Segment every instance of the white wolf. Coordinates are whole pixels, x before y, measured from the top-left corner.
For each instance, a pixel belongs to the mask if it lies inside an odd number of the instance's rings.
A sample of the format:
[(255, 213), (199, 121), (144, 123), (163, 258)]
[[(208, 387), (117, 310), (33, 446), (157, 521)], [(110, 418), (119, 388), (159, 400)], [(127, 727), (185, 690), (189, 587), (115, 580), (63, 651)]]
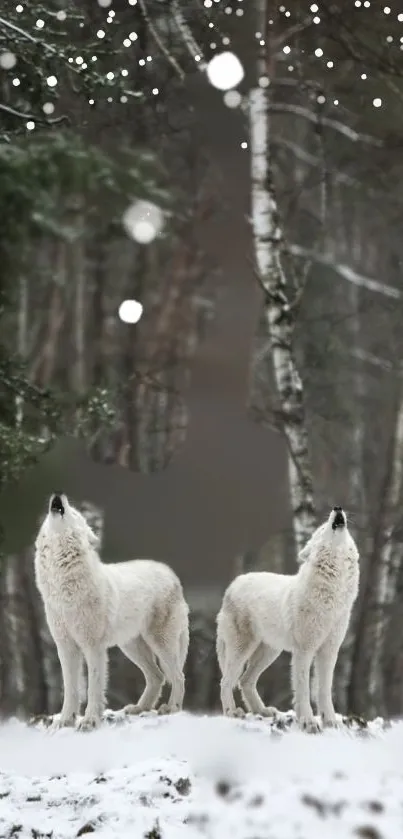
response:
[(171, 684), (170, 700), (164, 710), (170, 712), (182, 709), (184, 693), (183, 669), (189, 645), (188, 610), (179, 579), (166, 564), (150, 560), (136, 560), (114, 564), (102, 564), (97, 552), (98, 540), (80, 512), (70, 505), (64, 493), (57, 493), (50, 498), (48, 513), (36, 539), (35, 568), (36, 582), (43, 599), (49, 629), (57, 646), (63, 677), (64, 697), (59, 726), (73, 725), (79, 710), (83, 657), (86, 661), (88, 676), (88, 696), (85, 714), (79, 726), (83, 730), (96, 727), (100, 722), (104, 706), (104, 697), (107, 681), (107, 648), (117, 645), (128, 658), (142, 670), (146, 684), (138, 703), (125, 707), (128, 714), (154, 709), (165, 679)]
[(317, 684), (317, 703), (324, 725), (337, 725), (332, 698), (332, 682), (339, 649), (346, 634), (353, 604), (358, 594), (359, 578), (359, 555), (354, 541), (347, 528), (346, 516), (341, 507), (334, 507), (327, 521), (318, 528), (299, 555), (300, 567), (295, 576), (262, 572), (248, 573), (237, 577), (227, 588), (217, 620), (217, 653), (222, 675), (221, 686), (221, 700), (224, 713), (231, 715), (242, 713), (242, 709), (236, 709), (232, 690), (239, 684), (245, 704), (250, 712), (263, 715), (272, 715), (275, 709), (265, 707), (256, 689), (257, 680), (261, 674), (284, 650), (292, 653), (292, 678), (296, 715), (302, 728), (314, 732), (320, 728), (313, 715), (310, 699), (309, 678), (312, 663), (315, 659), (315, 677)]

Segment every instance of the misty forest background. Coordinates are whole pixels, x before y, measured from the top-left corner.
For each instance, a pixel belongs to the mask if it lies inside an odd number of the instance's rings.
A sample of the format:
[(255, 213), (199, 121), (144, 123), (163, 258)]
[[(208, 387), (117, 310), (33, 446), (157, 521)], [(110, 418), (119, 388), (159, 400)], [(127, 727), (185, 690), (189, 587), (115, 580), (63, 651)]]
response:
[[(250, 359), (249, 417), (281, 433), (287, 445), (291, 529), (273, 544), (234, 558), (234, 572), (252, 568), (295, 571), (297, 550), (335, 497), (343, 474), (343, 498), (362, 557), (361, 591), (350, 632), (337, 665), (335, 692), (339, 710), (367, 715), (403, 713), (403, 517), (402, 241), (403, 17), (395, 3), (353, 2), (276, 4), (265, 0), (207, 2), (170, 0), (89, 0), (20, 4), (4, 1), (0, 17), (0, 481), (3, 536), (0, 577), (0, 710), (5, 713), (50, 713), (60, 709), (60, 669), (33, 580), (32, 545), (17, 554), (7, 550), (6, 494), (60, 437), (80, 436), (95, 461), (145, 473), (164, 470), (185, 440), (188, 416), (185, 392), (198, 346), (206, 338), (223, 285), (220, 268), (203, 248), (202, 226), (223, 211), (219, 171), (204, 147), (197, 109), (187, 94), (187, 82), (197, 74), (206, 86), (205, 64), (221, 49), (238, 51), (247, 69), (236, 104), (248, 143), (251, 173), (249, 213), (251, 227), (250, 284), (261, 284), (261, 311)], [(222, 588), (191, 600), (191, 641), (187, 670), (187, 707), (197, 710), (218, 709), (218, 667), (215, 656), (215, 619)], [(150, 200), (164, 212), (164, 229), (150, 244), (139, 244), (123, 229), (122, 215), (134, 198)], [(114, 708), (133, 700), (141, 688), (141, 675), (119, 655), (112, 655), (110, 703)], [(290, 707), (288, 661), (284, 655), (261, 679), (269, 704)], [(142, 300), (145, 314), (137, 326), (121, 330), (117, 316), (118, 305), (127, 297)], [(89, 501), (82, 507), (101, 536), (104, 513)]]

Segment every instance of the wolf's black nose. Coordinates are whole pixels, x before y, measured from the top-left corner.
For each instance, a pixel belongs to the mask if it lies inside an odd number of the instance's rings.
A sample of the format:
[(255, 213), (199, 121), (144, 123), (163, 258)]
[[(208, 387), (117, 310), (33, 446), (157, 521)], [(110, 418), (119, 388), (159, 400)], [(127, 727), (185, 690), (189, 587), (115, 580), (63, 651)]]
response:
[(333, 511), (337, 513), (338, 512), (342, 512), (342, 507), (340, 506), (335, 506), (333, 509)]

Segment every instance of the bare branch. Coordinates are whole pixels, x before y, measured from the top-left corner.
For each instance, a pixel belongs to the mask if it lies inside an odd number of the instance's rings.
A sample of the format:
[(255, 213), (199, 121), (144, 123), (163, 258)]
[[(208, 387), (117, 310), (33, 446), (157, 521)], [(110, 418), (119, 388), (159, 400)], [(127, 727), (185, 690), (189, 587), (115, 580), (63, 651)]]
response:
[(386, 372), (402, 374), (402, 369), (401, 364), (397, 365), (387, 359), (382, 358), (372, 353), (366, 351), (360, 348), (357, 348), (348, 350), (348, 353), (359, 360), (378, 368)]
[[(284, 137), (277, 137), (272, 140), (272, 145), (282, 148), (285, 148), (292, 152), (298, 160), (310, 166), (317, 167), (321, 166), (321, 161), (318, 156), (307, 151), (299, 144)], [(331, 174), (335, 181), (335, 182), (344, 183), (351, 186), (359, 186), (363, 189), (363, 184), (356, 178), (347, 173), (341, 172), (338, 170), (332, 170)]]
[(401, 291), (397, 288), (377, 281), (360, 274), (349, 266), (339, 262), (335, 262), (333, 258), (324, 254), (320, 254), (296, 244), (292, 244), (289, 248), (290, 253), (297, 257), (307, 258), (319, 264), (329, 267), (337, 273), (344, 279), (353, 284), (367, 289), (370, 291), (381, 294), (392, 299), (402, 299), (403, 295)]
[(353, 142), (362, 142), (380, 148), (384, 146), (383, 141), (373, 136), (358, 132), (346, 124), (328, 117), (320, 116), (307, 108), (302, 106), (283, 103), (271, 103), (268, 108), (272, 112), (293, 114), (301, 117), (317, 125), (324, 126), (334, 129), (345, 136)]
[(55, 48), (45, 43), (43, 43), (29, 33), (12, 23), (0, 17), (0, 24), (6, 28), (10, 29), (14, 31), (23, 37), (29, 40), (33, 43), (36, 44), (40, 43), (45, 49), (54, 54), (58, 54)]
[(340, 13), (333, 7), (328, 4), (323, 4), (322, 13), (328, 17), (329, 23), (329, 37), (336, 43), (343, 46), (347, 54), (357, 62), (366, 64), (371, 63), (383, 74), (387, 73), (396, 77), (402, 77), (402, 73), (401, 62), (391, 63), (385, 54), (381, 54), (378, 49), (374, 49), (369, 46), (368, 41), (364, 42), (356, 28), (352, 29), (346, 22), (346, 16)]
[(163, 42), (150, 17), (145, 0), (139, 0), (140, 7), (142, 11), (145, 20), (153, 37), (155, 42), (168, 62), (173, 68), (180, 78), (182, 80), (186, 77), (182, 69), (176, 60), (171, 54)]
[(179, 32), (182, 36), (184, 43), (187, 48), (189, 53), (198, 64), (199, 68), (204, 70), (207, 64), (201, 46), (196, 42), (190, 29), (186, 22), (181, 9), (180, 6), (179, 0), (172, 0), (172, 4), (171, 6), (173, 17)]
[(0, 110), (13, 116), (26, 120), (34, 120), (42, 124), (51, 125), (59, 124), (61, 122), (65, 121), (69, 122), (69, 118), (66, 114), (49, 120), (41, 119), (40, 121), (36, 115), (28, 114), (17, 110), (7, 105), (0, 103)]
[(277, 36), (274, 40), (274, 47), (277, 51), (284, 43), (288, 43), (294, 36), (300, 33), (305, 31), (313, 26), (313, 16), (311, 15), (306, 17), (292, 26), (289, 27), (286, 32), (282, 34)]

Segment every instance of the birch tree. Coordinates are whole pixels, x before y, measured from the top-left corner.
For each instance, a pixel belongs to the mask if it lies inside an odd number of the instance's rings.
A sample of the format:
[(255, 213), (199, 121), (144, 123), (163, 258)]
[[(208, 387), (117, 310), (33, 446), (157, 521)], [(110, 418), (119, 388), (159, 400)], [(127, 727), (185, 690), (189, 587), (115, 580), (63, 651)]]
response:
[(397, 526), (398, 517), (397, 512), (402, 500), (403, 490), (403, 399), (401, 390), (396, 410), (395, 427), (390, 449), (386, 473), (384, 496), (381, 503), (379, 531), (375, 539), (366, 582), (366, 594), (357, 629), (354, 654), (350, 701), (353, 706), (370, 714), (385, 714), (387, 710), (387, 701), (385, 677), (387, 651), (386, 644), (393, 606), (395, 602), (398, 583), (403, 566), (403, 547)]
[[(275, 48), (269, 35), (270, 6), (267, 0), (256, 0), (256, 28), (263, 34), (258, 51), (255, 72), (255, 84), (245, 101), (249, 128), (251, 172), (251, 222), (254, 246), (254, 259), (257, 277), (263, 291), (265, 323), (270, 344), (277, 399), (276, 426), (283, 435), (287, 446), (288, 475), (293, 532), (296, 552), (300, 551), (315, 527), (315, 513), (312, 474), (309, 452), (303, 386), (294, 351), (294, 333), (301, 288), (294, 289), (287, 276), (283, 261), (285, 238), (279, 214), (271, 160), (270, 123), (270, 76), (275, 67)], [(174, 0), (172, 7), (179, 34), (200, 70), (204, 71), (207, 66), (202, 47), (196, 41), (182, 14), (178, 3)]]
[(296, 550), (300, 551), (310, 536), (315, 526), (315, 516), (312, 474), (309, 454), (307, 429), (302, 382), (295, 356), (293, 340), (299, 294), (292, 290), (283, 263), (284, 232), (280, 221), (271, 161), (270, 126), (269, 108), (270, 104), (270, 73), (275, 64), (275, 56), (269, 53), (274, 47), (269, 26), (269, 5), (267, 0), (257, 0), (257, 28), (264, 36), (260, 42), (257, 64), (257, 83), (249, 96), (249, 124), (251, 167), (251, 205), (255, 260), (259, 279), (264, 293), (264, 310), (270, 344), (278, 404), (278, 426), (284, 435), (287, 444), (289, 488)]

